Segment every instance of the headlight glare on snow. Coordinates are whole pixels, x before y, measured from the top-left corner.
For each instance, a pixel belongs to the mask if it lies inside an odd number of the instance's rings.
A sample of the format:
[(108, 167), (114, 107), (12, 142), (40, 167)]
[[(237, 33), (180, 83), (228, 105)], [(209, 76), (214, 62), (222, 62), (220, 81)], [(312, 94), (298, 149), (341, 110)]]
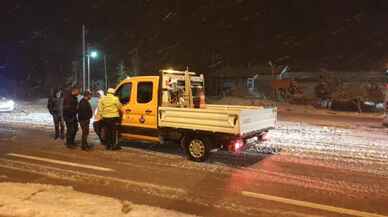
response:
[(0, 107), (7, 108), (10, 110), (13, 110), (15, 106), (15, 102), (13, 100), (9, 100), (4, 103), (0, 104)]

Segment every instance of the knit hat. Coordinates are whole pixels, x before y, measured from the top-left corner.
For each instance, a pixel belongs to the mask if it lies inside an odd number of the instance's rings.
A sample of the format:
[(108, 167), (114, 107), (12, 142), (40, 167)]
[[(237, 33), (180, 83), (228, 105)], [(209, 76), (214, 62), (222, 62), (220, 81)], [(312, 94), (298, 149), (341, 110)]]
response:
[(115, 92), (116, 91), (112, 88), (109, 88), (107, 91), (107, 93), (114, 94)]

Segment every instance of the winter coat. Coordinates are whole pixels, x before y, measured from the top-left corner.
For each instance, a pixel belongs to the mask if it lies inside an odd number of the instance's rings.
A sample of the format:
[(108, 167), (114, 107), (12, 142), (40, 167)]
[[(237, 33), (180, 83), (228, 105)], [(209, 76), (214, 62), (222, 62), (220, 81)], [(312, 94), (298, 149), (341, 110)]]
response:
[(99, 115), (103, 118), (113, 118), (120, 117), (120, 110), (122, 106), (118, 98), (112, 94), (107, 94), (107, 95), (100, 98), (98, 105), (98, 111)]
[(47, 107), (51, 115), (53, 115), (61, 117), (63, 116), (63, 97), (50, 97), (48, 100), (48, 102)]
[(78, 117), (79, 121), (83, 121), (90, 120), (92, 118), (93, 114), (91, 106), (88, 100), (87, 100), (83, 98), (80, 102), (79, 104), (78, 113)]
[(78, 107), (78, 102), (77, 97), (72, 95), (71, 93), (67, 93), (64, 97), (63, 102), (63, 115), (64, 119), (74, 119), (77, 117)]
[(55, 97), (49, 97), (48, 99), (47, 108), (49, 112), (49, 113), (53, 115), (54, 113)]

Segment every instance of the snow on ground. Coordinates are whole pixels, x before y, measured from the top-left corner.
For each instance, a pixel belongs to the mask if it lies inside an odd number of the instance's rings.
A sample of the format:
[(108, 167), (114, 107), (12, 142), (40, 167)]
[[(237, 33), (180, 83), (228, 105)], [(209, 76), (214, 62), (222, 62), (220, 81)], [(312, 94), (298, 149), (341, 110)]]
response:
[[(278, 129), (270, 131), (270, 140), (266, 141), (263, 145), (267, 147), (274, 147), (275, 150), (281, 150), (281, 154), (290, 156), (289, 160), (292, 162), (292, 157), (296, 157), (300, 159), (304, 159), (315, 165), (321, 165), (323, 161), (325, 166), (331, 165), (336, 168), (340, 168), (363, 172), (388, 176), (388, 172), (386, 168), (388, 167), (388, 129), (382, 129), (362, 128), (352, 129), (348, 129), (332, 127), (323, 127), (300, 123), (280, 122)], [(282, 158), (284, 160), (289, 158)]]
[(48, 112), (46, 107), (47, 99), (42, 99), (34, 101), (16, 101), (16, 108), (14, 112), (0, 113), (0, 123), (10, 123), (30, 126), (31, 127), (36, 126), (34, 127), (51, 126), (52, 124), (52, 116)]
[(45, 112), (36, 112), (30, 113), (20, 112), (16, 112), (14, 113), (6, 113), (0, 114), (0, 123), (6, 123), (25, 124), (31, 126), (51, 126), (53, 121), (52, 117), (49, 113)]
[[(25, 125), (31, 127), (51, 127), (53, 120), (46, 107), (47, 103), (47, 99), (43, 98), (38, 100), (32, 101), (20, 101), (16, 102), (17, 106), (15, 112), (4, 113), (0, 113), (0, 123), (9, 123), (21, 125)], [(98, 98), (92, 98), (91, 103), (93, 108), (95, 108), (97, 104)]]
[(0, 183), (0, 216), (31, 217), (82, 217), (125, 217), (163, 217), (167, 216), (172, 217), (188, 217), (193, 216), (174, 211), (142, 205), (138, 205), (127, 201), (122, 201), (112, 198), (78, 192), (71, 187), (36, 184), (4, 183)]
[(345, 129), (333, 127), (329, 127), (315, 126), (307, 124), (290, 122), (280, 122), (279, 127), (275, 130), (270, 131), (270, 139), (264, 145), (275, 147), (291, 153), (302, 153), (323, 154), (336, 157), (359, 159), (371, 160), (383, 162), (388, 162), (388, 132), (383, 129)]

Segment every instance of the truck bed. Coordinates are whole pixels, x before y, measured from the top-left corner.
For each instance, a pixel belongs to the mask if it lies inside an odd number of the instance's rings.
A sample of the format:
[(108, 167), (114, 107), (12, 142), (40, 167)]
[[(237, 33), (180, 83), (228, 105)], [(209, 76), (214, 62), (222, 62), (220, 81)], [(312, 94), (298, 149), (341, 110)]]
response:
[(277, 116), (276, 108), (267, 108), (251, 106), (237, 106), (215, 105), (207, 105), (207, 107), (202, 109), (183, 108), (165, 107), (160, 107), (158, 121), (159, 127), (177, 128), (182, 129), (206, 131), (216, 133), (223, 133), (243, 136), (252, 132), (262, 131), (271, 128), (275, 127)]

